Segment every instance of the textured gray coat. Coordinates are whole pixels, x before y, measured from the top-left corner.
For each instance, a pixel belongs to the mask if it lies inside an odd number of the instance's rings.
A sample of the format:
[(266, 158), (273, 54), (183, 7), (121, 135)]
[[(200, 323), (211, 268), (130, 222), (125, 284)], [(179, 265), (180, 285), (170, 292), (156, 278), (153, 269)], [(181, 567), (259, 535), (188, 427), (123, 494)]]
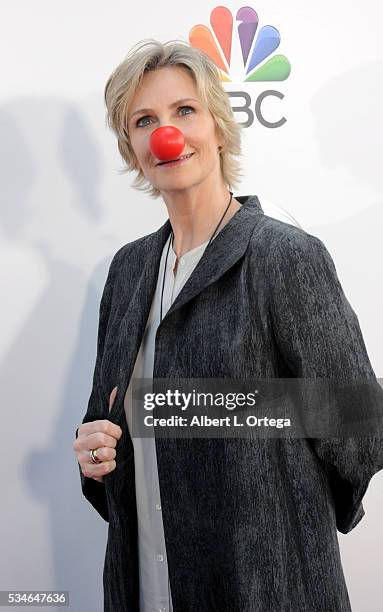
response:
[[(354, 439), (280, 438), (264, 439), (156, 439), (159, 477), (170, 583), (175, 612), (345, 612), (351, 610), (338, 547), (337, 532), (348, 533), (364, 515), (362, 500), (372, 475), (383, 468), (382, 440), (378, 437)], [(256, 196), (236, 197), (243, 205), (210, 245), (163, 320), (156, 334), (154, 378), (213, 378), (322, 377), (375, 379), (356, 316), (343, 292), (331, 257), (322, 241), (303, 230), (265, 215)], [(123, 402), (154, 295), (161, 253), (171, 228), (169, 219), (159, 230), (123, 246), (112, 259), (100, 306), (98, 349), (91, 396), (83, 422), (108, 418), (124, 430), (116, 448), (116, 468), (99, 483), (80, 474), (83, 494), (109, 524), (103, 579), (105, 612), (138, 612), (137, 530), (133, 447), (127, 426)], [(108, 408), (110, 391), (118, 384), (118, 393), (110, 414)]]

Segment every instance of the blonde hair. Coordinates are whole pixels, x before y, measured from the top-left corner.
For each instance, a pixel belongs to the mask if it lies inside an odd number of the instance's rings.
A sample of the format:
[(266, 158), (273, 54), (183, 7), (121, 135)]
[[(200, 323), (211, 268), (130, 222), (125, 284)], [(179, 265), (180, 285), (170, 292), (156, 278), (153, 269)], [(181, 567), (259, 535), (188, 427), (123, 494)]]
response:
[(220, 163), (223, 180), (232, 192), (236, 187), (242, 174), (238, 156), (242, 155), (241, 150), (241, 136), (242, 126), (236, 122), (227, 93), (223, 87), (217, 66), (205, 53), (180, 40), (169, 41), (162, 43), (153, 39), (145, 39), (132, 47), (128, 54), (112, 73), (105, 86), (104, 97), (107, 110), (107, 124), (117, 136), (118, 148), (125, 164), (120, 173), (125, 173), (136, 170), (137, 174), (132, 186), (137, 189), (149, 193), (151, 197), (156, 198), (162, 194), (148, 181), (140, 168), (133, 150), (127, 128), (127, 119), (129, 106), (145, 72), (152, 71), (165, 66), (177, 65), (189, 70), (194, 80), (200, 100), (210, 110), (219, 133), (223, 137), (224, 143), (220, 153)]

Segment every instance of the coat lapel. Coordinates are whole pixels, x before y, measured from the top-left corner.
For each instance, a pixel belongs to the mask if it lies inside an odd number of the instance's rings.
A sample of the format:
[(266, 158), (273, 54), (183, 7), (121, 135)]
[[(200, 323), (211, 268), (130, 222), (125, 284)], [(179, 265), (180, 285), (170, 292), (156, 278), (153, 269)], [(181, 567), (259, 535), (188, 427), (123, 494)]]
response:
[[(239, 260), (245, 252), (256, 222), (263, 212), (255, 195), (247, 205), (243, 206), (224, 227), (206, 249), (196, 267), (164, 317), (163, 321), (175, 311), (200, 293), (205, 287), (214, 282)], [(246, 200), (247, 196), (236, 197), (241, 203)]]
[[(119, 329), (118, 350), (118, 392), (113, 406), (108, 418), (115, 423), (120, 423), (123, 417), (124, 407), (124, 398), (144, 332), (156, 288), (161, 257), (163, 249), (171, 230), (171, 225), (168, 218), (165, 223), (155, 232), (146, 237), (146, 245), (143, 269), (138, 284), (133, 289), (133, 293)], [(243, 206), (229, 221), (210, 244), (170, 308), (163, 318), (161, 325), (176, 310), (199, 294), (205, 287), (214, 282), (239, 260), (245, 252), (252, 233), (257, 222), (263, 214), (262, 209), (257, 196), (235, 196)]]

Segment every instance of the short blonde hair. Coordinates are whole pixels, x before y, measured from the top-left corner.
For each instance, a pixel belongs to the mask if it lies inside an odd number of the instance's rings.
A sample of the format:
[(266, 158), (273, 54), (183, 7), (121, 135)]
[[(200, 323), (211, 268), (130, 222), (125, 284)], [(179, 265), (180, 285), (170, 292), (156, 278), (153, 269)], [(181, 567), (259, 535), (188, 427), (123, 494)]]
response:
[(237, 185), (242, 174), (238, 157), (242, 155), (241, 148), (241, 136), (242, 126), (236, 122), (230, 103), (229, 97), (222, 84), (217, 66), (205, 53), (181, 40), (172, 40), (162, 43), (153, 39), (145, 39), (132, 47), (128, 54), (112, 73), (105, 86), (104, 97), (107, 110), (107, 125), (113, 130), (117, 137), (119, 151), (126, 165), (119, 172), (124, 173), (136, 170), (137, 174), (132, 186), (137, 189), (149, 193), (151, 197), (157, 198), (162, 194), (146, 178), (139, 166), (131, 144), (127, 126), (127, 119), (129, 106), (145, 72), (155, 70), (165, 66), (177, 65), (189, 70), (194, 80), (200, 100), (210, 110), (219, 133), (223, 138), (224, 144), (220, 154), (220, 163), (223, 180), (232, 192)]

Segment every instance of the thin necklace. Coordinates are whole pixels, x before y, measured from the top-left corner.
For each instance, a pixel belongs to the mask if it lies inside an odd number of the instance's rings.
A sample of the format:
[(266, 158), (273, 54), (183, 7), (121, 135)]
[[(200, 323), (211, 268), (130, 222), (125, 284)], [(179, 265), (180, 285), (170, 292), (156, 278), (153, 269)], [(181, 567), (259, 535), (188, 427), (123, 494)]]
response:
[[(172, 228), (170, 235), (170, 237), (166, 256), (164, 270), (162, 286), (161, 298), (160, 311), (160, 324), (162, 321), (162, 317), (163, 297), (165, 282), (165, 278), (167, 267), (167, 263), (170, 246), (173, 242), (174, 234)], [(228, 204), (222, 216), (207, 245), (206, 249), (208, 248), (218, 229), (221, 224), (226, 213), (232, 201), (233, 194), (230, 190), (230, 199)]]

